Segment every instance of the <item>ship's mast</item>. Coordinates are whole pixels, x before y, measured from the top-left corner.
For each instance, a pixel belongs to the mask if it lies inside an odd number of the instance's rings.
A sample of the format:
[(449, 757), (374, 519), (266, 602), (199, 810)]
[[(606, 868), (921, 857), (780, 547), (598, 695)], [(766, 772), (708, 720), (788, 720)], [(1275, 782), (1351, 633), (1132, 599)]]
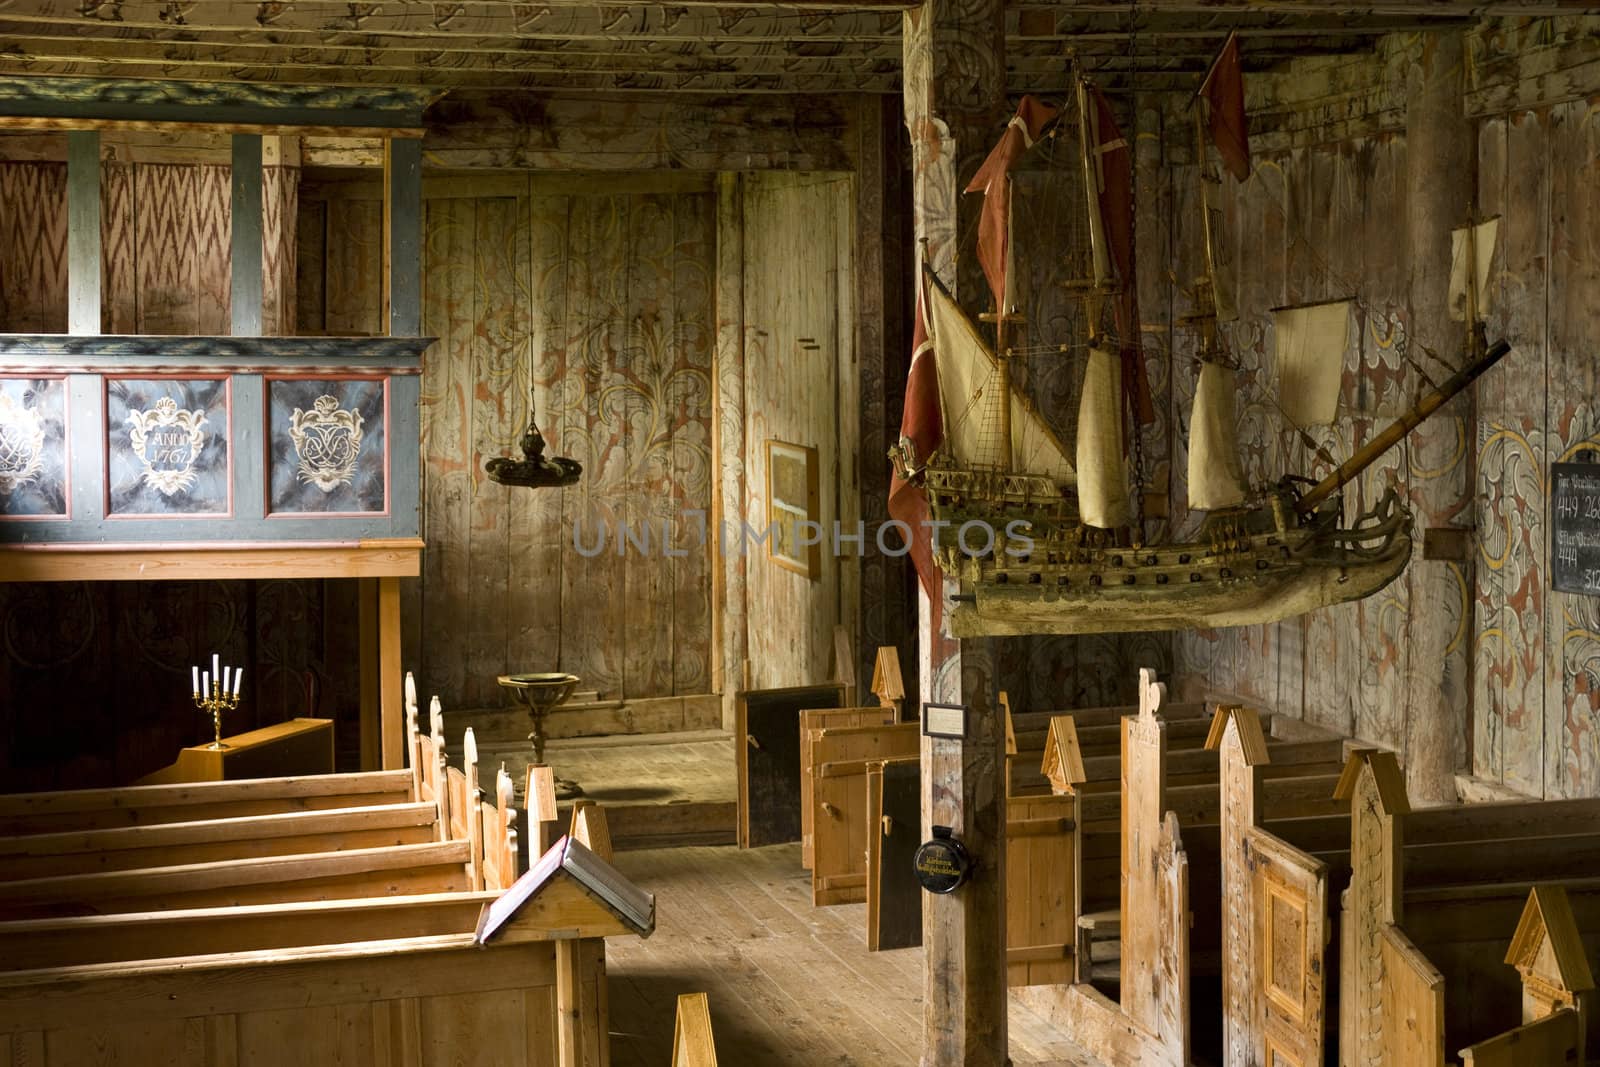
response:
[(1079, 120), (1079, 145), (1086, 213), (1090, 242), (1090, 284), (1086, 296), (1087, 340), (1092, 344), (1098, 337), (1102, 299), (1107, 282), (1107, 264), (1106, 241), (1098, 196), (1100, 183), (1091, 152), (1091, 121), (1085, 80), (1074, 64), (1074, 79)]
[(1196, 136), (1196, 167), (1200, 189), (1200, 214), (1203, 237), (1205, 275), (1197, 287), (1196, 301), (1199, 306), (1195, 317), (1199, 322), (1201, 334), (1201, 359), (1209, 359), (1216, 354), (1216, 324), (1218, 310), (1216, 300), (1216, 268), (1209, 201), (1209, 188), (1212, 183), (1206, 149), (1206, 131), (1202, 97), (1196, 96), (1192, 106)]

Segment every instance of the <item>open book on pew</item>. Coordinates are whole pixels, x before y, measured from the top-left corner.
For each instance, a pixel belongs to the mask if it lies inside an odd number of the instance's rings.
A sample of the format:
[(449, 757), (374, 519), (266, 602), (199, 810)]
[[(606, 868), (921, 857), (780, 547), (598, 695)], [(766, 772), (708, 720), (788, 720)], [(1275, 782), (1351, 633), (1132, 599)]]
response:
[(565, 835), (504, 893), (483, 907), (476, 933), (476, 944), (484, 945), (509, 929), (527, 927), (544, 929), (550, 939), (603, 937), (631, 933), (648, 938), (655, 926), (655, 899), (587, 846)]

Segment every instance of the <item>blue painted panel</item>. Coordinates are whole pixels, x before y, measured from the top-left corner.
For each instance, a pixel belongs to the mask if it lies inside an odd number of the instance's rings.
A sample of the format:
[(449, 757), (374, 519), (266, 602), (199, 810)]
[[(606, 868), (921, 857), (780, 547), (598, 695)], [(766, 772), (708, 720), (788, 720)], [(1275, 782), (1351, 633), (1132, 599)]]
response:
[(68, 513), (67, 449), (66, 444), (66, 382), (64, 378), (31, 379), (19, 378), (0, 378), (0, 517), (65, 517)]
[(292, 379), (270, 379), (267, 384), (269, 433), (271, 442), (269, 514), (386, 512), (387, 464), (386, 442), (387, 399), (384, 379)]
[[(330, 542), (416, 537), (419, 531), (420, 361), (432, 338), (359, 338), (88, 337), (0, 335), (0, 473), (30, 468), (36, 421), (44, 428), (48, 458), (35, 475), (12, 474), (16, 487), (0, 498), (1, 543), (137, 543), (141, 541), (243, 543)], [(297, 450), (290, 427), (298, 409), (304, 431), (324, 395), (362, 427), (349, 477), (325, 477), (326, 490), (302, 470), (308, 436)], [(338, 452), (340, 431), (322, 443), (324, 460)]]
[(109, 475), (108, 514), (112, 516), (227, 515), (232, 513), (229, 384), (227, 379), (145, 379), (107, 378), (106, 383), (106, 444)]

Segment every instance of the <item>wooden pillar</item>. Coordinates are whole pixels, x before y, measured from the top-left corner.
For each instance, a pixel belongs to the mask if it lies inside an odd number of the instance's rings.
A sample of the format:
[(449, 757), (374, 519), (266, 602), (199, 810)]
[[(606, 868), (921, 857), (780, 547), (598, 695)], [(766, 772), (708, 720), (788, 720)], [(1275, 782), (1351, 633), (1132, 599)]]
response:
[(100, 136), (98, 130), (68, 131), (68, 333), (76, 335), (92, 335), (101, 333), (101, 249)]
[(421, 290), (420, 286), (422, 202), (421, 187), (421, 140), (417, 138), (390, 138), (385, 140), (384, 163), (385, 185), (384, 214), (385, 255), (384, 260), (384, 309), (389, 335), (399, 337), (419, 337), (421, 326)]
[[(1411, 358), (1436, 382), (1464, 363), (1464, 325), (1449, 318), (1448, 305), (1452, 229), (1466, 223), (1475, 195), (1476, 144), (1474, 130), (1464, 111), (1464, 45), (1460, 32), (1421, 34), (1419, 58), (1408, 68), (1406, 114), (1410, 335)], [(1405, 756), (1408, 791), (1422, 803), (1455, 802), (1454, 773), (1466, 760), (1466, 734), (1472, 718), (1471, 561), (1424, 560), (1419, 551), (1410, 568)], [(1410, 477), (1409, 494), (1420, 528), (1471, 522), (1471, 448), (1459, 444), (1472, 439), (1474, 390), (1465, 391), (1419, 429), (1408, 444)], [(1413, 374), (1407, 401), (1424, 386)], [(1432, 348), (1437, 357), (1432, 359), (1418, 347)]]
[(262, 336), (263, 278), (263, 202), (262, 137), (258, 134), (233, 134), (232, 141), (231, 197), (231, 335), (236, 336)]
[[(390, 337), (415, 337), (421, 334), (421, 226), (422, 220), (421, 141), (417, 138), (391, 138), (384, 141), (383, 262), (383, 313)], [(400, 588), (398, 577), (383, 577), (362, 581), (363, 719), (362, 746), (364, 765), (376, 746), (383, 769), (404, 766), (401, 652)], [(374, 670), (376, 677), (377, 722), (372, 720)]]
[[(931, 630), (927, 603), (919, 613), (921, 694), (925, 700), (957, 701), (970, 707), (965, 741), (924, 738), (922, 748), (922, 830), (928, 836), (933, 825), (949, 826), (975, 858), (973, 879), (950, 896), (924, 896), (924, 1066), (1001, 1065), (1007, 1062), (1007, 976), (1005, 963), (1004, 724), (995, 697), (994, 640), (954, 642)], [(982, 310), (975, 257), (968, 254), (957, 281), (956, 246), (960, 235), (973, 232), (982, 198), (960, 194), (1000, 131), (1005, 117), (1003, 12), (998, 0), (929, 0), (905, 13), (903, 25), (905, 121), (911, 138), (914, 232), (932, 267), (958, 296), (967, 293), (970, 313)]]
[(384, 769), (397, 769), (405, 766), (401, 649), (400, 600), (399, 578), (395, 577), (379, 577), (377, 583), (378, 666), (380, 675), (381, 737), (382, 765)]
[[(746, 599), (746, 555), (740, 551), (745, 502), (744, 302), (743, 179), (738, 173), (721, 173), (717, 179), (717, 238), (715, 291), (717, 328), (713, 381), (713, 449), (716, 484), (708, 544), (716, 547), (713, 602), (717, 610), (718, 640), (713, 644), (718, 653), (714, 673), (722, 694), (723, 728), (733, 729), (735, 693), (745, 686), (745, 663), (748, 647)], [(752, 524), (759, 526), (765, 518), (752, 518)]]

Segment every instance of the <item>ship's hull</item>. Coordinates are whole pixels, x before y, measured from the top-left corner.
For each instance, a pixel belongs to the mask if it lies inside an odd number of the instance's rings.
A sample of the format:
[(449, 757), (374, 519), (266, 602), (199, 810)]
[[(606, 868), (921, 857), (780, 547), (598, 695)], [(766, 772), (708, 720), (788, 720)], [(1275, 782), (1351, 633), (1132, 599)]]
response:
[(1362, 599), (1384, 588), (1401, 573), (1411, 557), (1410, 514), (1398, 506), (1388, 509), (1380, 525), (1343, 531), (1331, 522), (1248, 533), (1219, 543), (1201, 542), (1093, 550), (1054, 558), (1048, 552), (1027, 560), (945, 559), (946, 572), (961, 578), (961, 592), (950, 614), (950, 630), (955, 637), (1104, 633), (1209, 628), (1268, 623), (1330, 605)]

